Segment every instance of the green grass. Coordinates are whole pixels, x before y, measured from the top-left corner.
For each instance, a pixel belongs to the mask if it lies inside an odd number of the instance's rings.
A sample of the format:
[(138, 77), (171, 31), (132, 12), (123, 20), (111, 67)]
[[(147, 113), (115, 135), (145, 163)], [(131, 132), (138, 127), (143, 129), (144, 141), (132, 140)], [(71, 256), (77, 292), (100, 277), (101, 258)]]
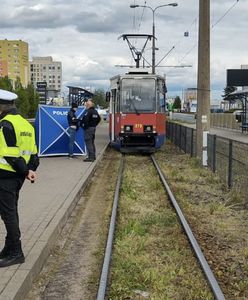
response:
[(171, 208), (166, 195), (152, 165), (147, 157), (131, 156), (127, 156), (126, 169), (124, 177), (120, 203), (118, 223), (113, 254), (111, 273), (110, 280), (111, 284), (108, 299), (144, 299), (137, 291), (146, 292), (150, 295), (147, 299), (163, 300), (168, 299), (192, 299), (203, 300), (213, 299), (197, 263), (192, 253), (187, 240), (182, 232), (181, 227), (174, 212)]

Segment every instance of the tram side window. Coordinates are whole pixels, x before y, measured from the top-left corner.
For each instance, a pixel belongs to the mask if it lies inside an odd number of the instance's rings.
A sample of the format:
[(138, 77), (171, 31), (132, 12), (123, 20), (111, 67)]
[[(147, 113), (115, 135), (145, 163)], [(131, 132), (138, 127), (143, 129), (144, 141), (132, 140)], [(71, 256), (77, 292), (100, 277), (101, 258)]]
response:
[(116, 112), (120, 112), (120, 95), (119, 91), (117, 91), (116, 96)]
[(165, 112), (166, 108), (165, 94), (164, 83), (163, 81), (158, 81), (158, 92), (157, 90), (158, 95), (157, 99), (158, 101), (157, 105), (158, 109), (158, 112)]
[(115, 109), (116, 97), (116, 89), (112, 89), (111, 92), (111, 97), (112, 95), (111, 99), (110, 112), (113, 113), (114, 113)]

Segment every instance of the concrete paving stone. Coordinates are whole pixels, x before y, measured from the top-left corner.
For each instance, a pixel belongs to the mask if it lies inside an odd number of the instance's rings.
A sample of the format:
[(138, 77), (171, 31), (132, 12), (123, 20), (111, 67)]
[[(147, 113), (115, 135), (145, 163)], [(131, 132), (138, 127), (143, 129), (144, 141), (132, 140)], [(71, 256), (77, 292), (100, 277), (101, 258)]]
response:
[(24, 241), (23, 245), (24, 244), (23, 248), (23, 252), (25, 256), (26, 257), (29, 253), (33, 247), (36, 241), (37, 240), (31, 240), (33, 241), (29, 241), (25, 243)]
[(1, 283), (0, 294), (4, 288), (5, 288), (7, 284), (11, 279), (15, 273), (16, 271), (16, 269), (5, 268), (4, 272), (2, 273), (0, 273), (1, 279)]
[(0, 295), (0, 300), (7, 300), (20, 299), (24, 299), (25, 293), (24, 291), (23, 293), (23, 286), (25, 282), (25, 280), (29, 274), (29, 270), (17, 270), (8, 283)]

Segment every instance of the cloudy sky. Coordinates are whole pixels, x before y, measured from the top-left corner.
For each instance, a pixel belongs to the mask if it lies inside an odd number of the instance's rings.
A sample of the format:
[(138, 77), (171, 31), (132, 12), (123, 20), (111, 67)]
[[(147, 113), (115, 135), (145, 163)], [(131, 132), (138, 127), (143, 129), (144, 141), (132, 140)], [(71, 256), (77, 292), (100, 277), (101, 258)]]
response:
[[(66, 84), (72, 84), (87, 87), (108, 89), (109, 85), (109, 77), (127, 70), (114, 65), (128, 65), (133, 64), (127, 43), (117, 38), (124, 33), (152, 33), (152, 12), (148, 9), (138, 8), (134, 9), (130, 8), (130, 4), (147, 5), (153, 7), (169, 3), (168, 1), (154, 0), (69, 0), (45, 0), (41, 1), (29, 0), (10, 0), (1, 3), (0, 20), (0, 39), (21, 39), (29, 43), (29, 51), (30, 59), (34, 56), (51, 56), (56, 60), (62, 61), (64, 91), (67, 91)], [(156, 34), (157, 39), (156, 45), (159, 49), (156, 53), (156, 61), (160, 60), (174, 45), (175, 47), (161, 64), (162, 66), (169, 65), (191, 64), (192, 68), (177, 68), (161, 67), (156, 69), (159, 74), (166, 74), (169, 95), (181, 95), (184, 88), (196, 87), (198, 22), (198, 0), (177, 0), (178, 7), (164, 7), (157, 10), (155, 14)], [(226, 82), (226, 68), (240, 68), (240, 64), (248, 64), (248, 53), (247, 22), (248, 0), (211, 0), (211, 25), (217, 24), (211, 29), (211, 86), (213, 99), (219, 99)], [(146, 59), (151, 63), (151, 44), (148, 44), (145, 54)], [(189, 37), (184, 37), (184, 31), (189, 31)], [(233, 6), (230, 12), (223, 18), (224, 14)], [(134, 40), (135, 45), (139, 48), (139, 42)]]

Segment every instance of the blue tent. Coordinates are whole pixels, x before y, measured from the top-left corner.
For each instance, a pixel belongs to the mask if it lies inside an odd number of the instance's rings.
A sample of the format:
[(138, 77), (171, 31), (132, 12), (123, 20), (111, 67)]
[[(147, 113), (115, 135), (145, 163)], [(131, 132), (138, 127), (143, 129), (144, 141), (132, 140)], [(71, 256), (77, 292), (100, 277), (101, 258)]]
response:
[[(67, 116), (70, 107), (52, 106), (44, 105), (40, 105), (36, 116), (35, 125), (36, 137), (36, 141), (38, 148), (38, 152), (39, 156), (68, 155), (68, 150), (69, 140)], [(79, 155), (86, 155), (86, 150), (84, 142), (84, 133), (81, 127), (77, 132), (76, 136), (76, 140), (74, 144), (74, 154)], [(83, 107), (79, 107), (76, 113), (78, 119), (81, 117), (85, 109)]]

